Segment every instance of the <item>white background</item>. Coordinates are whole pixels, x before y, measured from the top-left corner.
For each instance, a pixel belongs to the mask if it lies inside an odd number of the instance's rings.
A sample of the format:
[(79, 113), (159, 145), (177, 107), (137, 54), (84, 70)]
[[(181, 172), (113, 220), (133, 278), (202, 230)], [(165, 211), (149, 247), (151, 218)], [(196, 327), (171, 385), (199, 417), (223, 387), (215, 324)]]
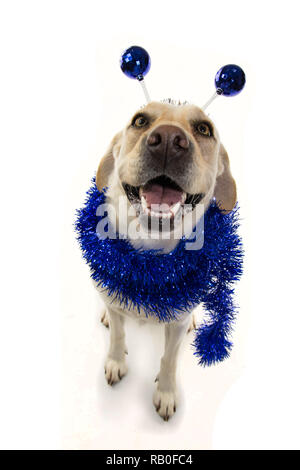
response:
[[(1, 251), (1, 324), (0, 328), (1, 368), (0, 380), (1, 448), (135, 448), (254, 449), (299, 448), (299, 220), (299, 117), (298, 2), (180, 1), (149, 2), (133, 1), (116, 2), (84, 1), (10, 1), (1, 1), (0, 12)], [(179, 370), (179, 386), (182, 404), (172, 421), (165, 423), (154, 414), (151, 397), (162, 348), (162, 333), (156, 329), (128, 323), (128, 337), (130, 374), (112, 390), (104, 383), (103, 362), (108, 343), (108, 333), (99, 323), (99, 303), (75, 242), (72, 226), (75, 208), (80, 207), (90, 180), (109, 141), (144, 101), (138, 84), (126, 78), (118, 69), (120, 51), (133, 44), (143, 45), (152, 55), (152, 68), (147, 78), (148, 89), (155, 100), (169, 97), (189, 100), (201, 106), (213, 92), (213, 78), (220, 65), (236, 62), (245, 69), (248, 78), (245, 90), (234, 99), (219, 97), (210, 110), (230, 156), (239, 191), (246, 253), (245, 274), (238, 288), (240, 312), (234, 336), (235, 347), (231, 358), (218, 367), (203, 370), (198, 367), (189, 346), (193, 337), (186, 338)]]

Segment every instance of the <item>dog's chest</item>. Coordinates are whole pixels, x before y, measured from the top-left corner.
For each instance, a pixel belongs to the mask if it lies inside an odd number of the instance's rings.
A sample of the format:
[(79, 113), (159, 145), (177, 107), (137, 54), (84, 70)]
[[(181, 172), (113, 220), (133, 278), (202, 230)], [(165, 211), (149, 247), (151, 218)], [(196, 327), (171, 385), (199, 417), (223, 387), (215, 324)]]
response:
[[(108, 310), (111, 309), (115, 311), (121, 315), (137, 320), (142, 320), (151, 323), (155, 324), (162, 323), (159, 319), (154, 316), (146, 315), (142, 309), (138, 310), (137, 308), (133, 308), (127, 309), (123, 307), (117, 299), (113, 299), (113, 297), (108, 295), (106, 291), (102, 288), (96, 285), (95, 281), (94, 284), (96, 289), (99, 293), (101, 298), (105, 304)], [(180, 321), (184, 320), (191, 312), (183, 312), (180, 317)]]

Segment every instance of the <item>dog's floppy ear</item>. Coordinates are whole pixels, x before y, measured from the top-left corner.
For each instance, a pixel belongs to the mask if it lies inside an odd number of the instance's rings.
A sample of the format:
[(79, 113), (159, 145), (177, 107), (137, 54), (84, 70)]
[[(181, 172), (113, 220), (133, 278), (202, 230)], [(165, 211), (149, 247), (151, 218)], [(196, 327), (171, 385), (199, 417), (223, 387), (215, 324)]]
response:
[(233, 178), (231, 173), (228, 155), (223, 145), (221, 143), (219, 154), (219, 170), (216, 182), (214, 193), (215, 198), (221, 209), (224, 213), (228, 213), (232, 210), (236, 203), (237, 197), (235, 180)]
[(119, 144), (122, 133), (120, 131), (113, 139), (107, 151), (100, 161), (97, 172), (96, 177), (96, 185), (99, 191), (101, 191), (107, 186), (109, 177), (112, 172), (114, 168), (114, 151), (115, 147)]

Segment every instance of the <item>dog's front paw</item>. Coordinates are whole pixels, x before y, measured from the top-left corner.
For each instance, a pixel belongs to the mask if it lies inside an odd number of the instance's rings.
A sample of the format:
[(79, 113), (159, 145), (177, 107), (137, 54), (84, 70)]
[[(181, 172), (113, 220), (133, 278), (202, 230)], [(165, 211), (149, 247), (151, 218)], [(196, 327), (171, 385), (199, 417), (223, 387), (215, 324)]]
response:
[(105, 365), (105, 375), (108, 385), (112, 385), (120, 381), (126, 374), (128, 370), (125, 360), (121, 360), (119, 361), (109, 358), (107, 358)]
[(153, 403), (155, 407), (158, 414), (167, 422), (174, 414), (176, 412), (177, 402), (176, 391), (161, 391), (158, 386), (154, 393), (153, 398)]

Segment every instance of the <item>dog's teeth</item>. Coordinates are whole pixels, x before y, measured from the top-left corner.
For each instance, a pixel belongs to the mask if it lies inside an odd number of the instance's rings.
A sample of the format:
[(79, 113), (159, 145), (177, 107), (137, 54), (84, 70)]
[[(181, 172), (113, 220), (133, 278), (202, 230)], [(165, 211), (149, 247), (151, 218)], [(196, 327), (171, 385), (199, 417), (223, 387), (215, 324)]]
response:
[(171, 209), (172, 212), (175, 216), (176, 214), (180, 208), (181, 206), (181, 202), (178, 202), (172, 206)]
[(173, 214), (171, 213), (173, 212), (161, 212), (153, 211), (149, 211), (148, 214), (149, 215), (152, 217), (159, 218), (165, 218), (163, 219), (171, 218)]
[(184, 192), (183, 191), (181, 198), (181, 202), (184, 203), (187, 197), (187, 194)]
[(142, 196), (141, 199), (142, 208), (146, 211), (147, 209), (147, 204), (146, 200), (144, 196)]
[(157, 219), (160, 215), (160, 214), (154, 211), (150, 211), (151, 216), (153, 217), (157, 217)]

